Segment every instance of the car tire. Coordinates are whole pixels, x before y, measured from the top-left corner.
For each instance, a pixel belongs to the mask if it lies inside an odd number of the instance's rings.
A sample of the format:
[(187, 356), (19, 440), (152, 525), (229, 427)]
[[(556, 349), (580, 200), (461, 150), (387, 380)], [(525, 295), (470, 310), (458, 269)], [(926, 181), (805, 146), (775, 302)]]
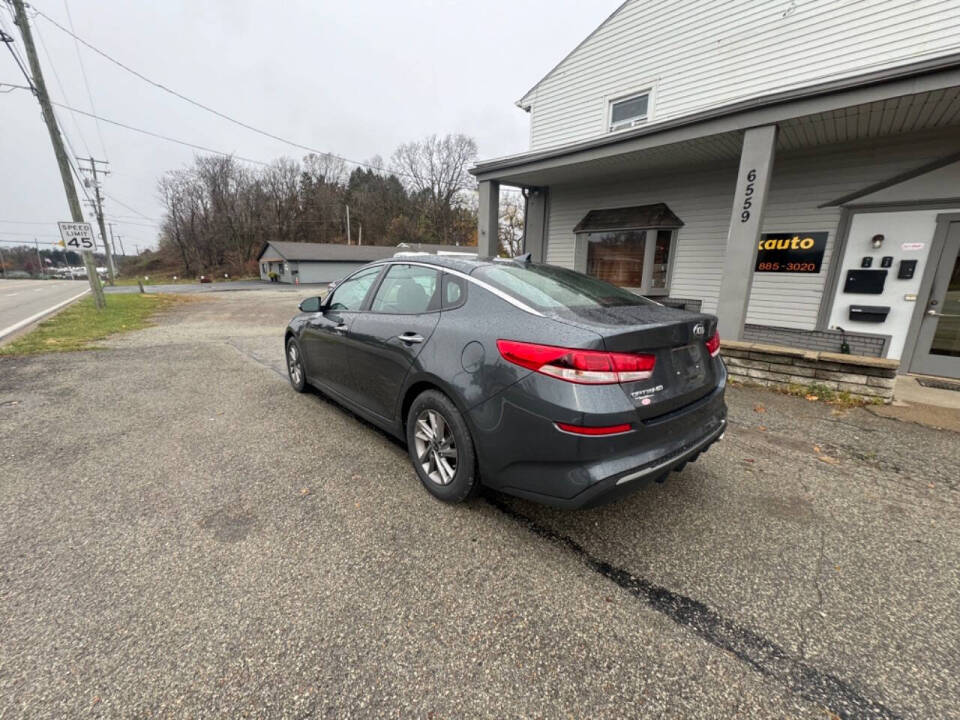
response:
[(303, 355), (298, 342), (295, 338), (291, 337), (286, 344), (286, 351), (285, 358), (288, 372), (288, 376), (291, 385), (296, 392), (302, 393), (306, 391), (306, 382), (305, 367), (303, 361)]
[(440, 392), (429, 390), (418, 395), (411, 405), (407, 418), (407, 434), (408, 452), (416, 473), (427, 490), (440, 500), (450, 503), (459, 503), (468, 499), (476, 493), (480, 485), (472, 439), (464, 418), (449, 398)]

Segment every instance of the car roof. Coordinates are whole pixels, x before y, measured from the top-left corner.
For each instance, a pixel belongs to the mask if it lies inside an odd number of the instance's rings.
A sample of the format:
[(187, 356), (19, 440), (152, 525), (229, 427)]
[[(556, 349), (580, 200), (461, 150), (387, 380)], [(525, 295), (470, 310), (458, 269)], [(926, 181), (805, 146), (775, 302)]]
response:
[(404, 263), (414, 263), (435, 266), (458, 271), (466, 274), (470, 274), (479, 267), (508, 262), (508, 259), (496, 259), (488, 257), (439, 255), (427, 254), (401, 254), (371, 263), (373, 265)]

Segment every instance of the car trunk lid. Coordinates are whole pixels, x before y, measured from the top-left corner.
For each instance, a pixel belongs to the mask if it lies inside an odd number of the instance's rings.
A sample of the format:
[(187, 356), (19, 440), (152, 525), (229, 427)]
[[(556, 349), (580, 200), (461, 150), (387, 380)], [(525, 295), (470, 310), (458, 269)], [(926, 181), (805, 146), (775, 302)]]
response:
[(641, 419), (649, 419), (692, 403), (705, 396), (716, 387), (718, 377), (705, 342), (716, 332), (716, 320), (713, 316), (688, 312), (653, 304), (580, 310), (566, 319), (588, 327), (602, 335), (605, 349), (611, 352), (653, 354), (656, 360), (652, 376), (645, 380), (621, 383), (621, 387), (636, 407)]

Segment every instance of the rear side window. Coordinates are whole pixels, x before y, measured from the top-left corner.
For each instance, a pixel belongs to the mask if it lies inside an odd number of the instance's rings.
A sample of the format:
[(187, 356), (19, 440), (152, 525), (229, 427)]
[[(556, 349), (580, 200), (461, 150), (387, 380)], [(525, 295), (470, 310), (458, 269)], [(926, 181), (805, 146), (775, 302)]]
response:
[(442, 304), (443, 309), (452, 309), (458, 307), (464, 303), (466, 298), (466, 282), (461, 278), (448, 274), (444, 274), (443, 279)]
[(475, 271), (474, 276), (494, 286), (533, 308), (547, 312), (568, 309), (575, 310), (646, 305), (655, 304), (646, 298), (603, 281), (571, 270), (545, 265), (498, 264), (482, 267)]
[(439, 271), (419, 266), (403, 265), (392, 265), (388, 270), (376, 293), (371, 308), (373, 312), (397, 314), (419, 314), (438, 309)]

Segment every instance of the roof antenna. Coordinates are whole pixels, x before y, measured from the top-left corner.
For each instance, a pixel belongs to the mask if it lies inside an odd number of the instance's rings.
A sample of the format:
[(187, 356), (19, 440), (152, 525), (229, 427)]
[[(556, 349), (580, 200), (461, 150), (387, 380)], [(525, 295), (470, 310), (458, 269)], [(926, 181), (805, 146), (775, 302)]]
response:
[(528, 252), (514, 257), (513, 260), (519, 262), (523, 264), (530, 264), (532, 260), (532, 253)]

